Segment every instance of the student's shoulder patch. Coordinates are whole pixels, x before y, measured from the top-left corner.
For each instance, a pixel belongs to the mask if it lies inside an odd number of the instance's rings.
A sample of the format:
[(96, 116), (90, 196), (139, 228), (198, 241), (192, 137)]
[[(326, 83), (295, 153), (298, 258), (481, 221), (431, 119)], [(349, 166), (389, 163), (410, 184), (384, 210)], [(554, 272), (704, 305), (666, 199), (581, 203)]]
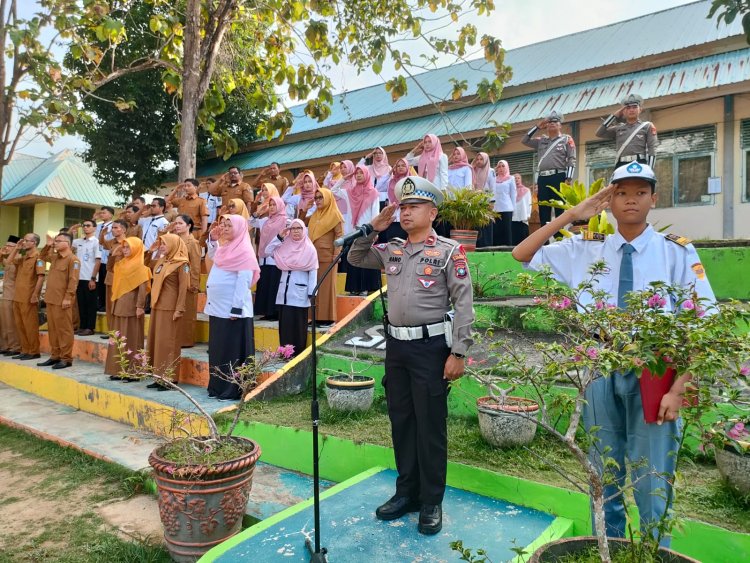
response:
[(691, 243), (691, 239), (683, 236), (670, 233), (670, 234), (665, 235), (665, 238), (679, 245), (684, 247)]

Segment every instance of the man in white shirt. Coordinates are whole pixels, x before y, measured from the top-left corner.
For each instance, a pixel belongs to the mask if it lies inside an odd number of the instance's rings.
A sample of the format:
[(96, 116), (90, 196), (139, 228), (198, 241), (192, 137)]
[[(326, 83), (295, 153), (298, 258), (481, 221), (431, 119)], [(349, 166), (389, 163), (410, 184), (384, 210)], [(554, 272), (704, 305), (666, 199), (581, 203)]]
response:
[(211, 194), (207, 189), (216, 181), (215, 178), (208, 178), (200, 183), (199, 188), (199, 196), (205, 200), (209, 212), (208, 221), (208, 228), (216, 220), (217, 211), (222, 207), (222, 198)]
[(101, 261), (101, 265), (105, 267), (99, 269), (99, 273), (97, 281), (98, 310), (103, 312), (106, 308), (106, 291), (104, 282), (104, 278), (106, 274), (106, 266), (109, 257), (109, 253), (102, 245), (104, 241), (108, 241), (112, 239), (111, 229), (114, 216), (114, 209), (108, 206), (104, 206), (92, 216), (92, 221), (96, 222), (98, 218), (102, 221), (97, 225), (95, 233), (100, 245)]
[(150, 205), (151, 211), (150, 217), (148, 222), (144, 222), (143, 231), (143, 240), (146, 251), (149, 251), (150, 248), (158, 238), (160, 231), (168, 226), (169, 222), (164, 216), (166, 205), (165, 198), (155, 197)]
[[(98, 225), (92, 220), (87, 220), (82, 223), (83, 237), (75, 239), (72, 244), (73, 250), (80, 261), (79, 279), (76, 296), (80, 320), (80, 328), (77, 334), (87, 336), (94, 334), (98, 306), (97, 301), (97, 278), (101, 264), (101, 251), (99, 241), (95, 233)], [(72, 235), (78, 226), (74, 225), (69, 231)]]

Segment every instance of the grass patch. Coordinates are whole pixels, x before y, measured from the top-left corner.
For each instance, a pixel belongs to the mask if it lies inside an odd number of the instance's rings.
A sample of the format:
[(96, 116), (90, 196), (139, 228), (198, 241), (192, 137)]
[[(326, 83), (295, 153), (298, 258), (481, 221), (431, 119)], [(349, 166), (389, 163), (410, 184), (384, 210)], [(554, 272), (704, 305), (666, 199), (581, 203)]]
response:
[[(448, 417), (448, 452), (449, 460), (567, 489), (576, 489), (571, 480), (586, 490), (582, 469), (558, 440), (540, 430), (532, 443), (527, 447), (497, 449), (486, 444), (481, 436), (476, 418)], [(712, 460), (695, 460), (686, 456), (680, 461), (676, 509), (681, 516), (706, 522), (731, 530), (750, 533), (750, 500), (734, 493), (721, 479)], [(362, 413), (341, 413), (328, 408), (325, 398), (320, 398), (320, 433), (356, 442), (392, 447), (390, 426), (384, 397), (377, 399), (369, 411)], [(242, 416), (245, 421), (272, 424), (311, 431), (310, 412), (311, 395), (309, 391), (301, 395), (280, 397), (269, 401), (251, 401)], [(230, 419), (228, 414), (216, 418), (221, 421)]]
[(166, 444), (161, 451), (163, 458), (176, 464), (191, 465), (211, 465), (235, 459), (249, 452), (252, 446), (242, 443), (228, 442), (210, 443), (204, 439), (179, 438)]

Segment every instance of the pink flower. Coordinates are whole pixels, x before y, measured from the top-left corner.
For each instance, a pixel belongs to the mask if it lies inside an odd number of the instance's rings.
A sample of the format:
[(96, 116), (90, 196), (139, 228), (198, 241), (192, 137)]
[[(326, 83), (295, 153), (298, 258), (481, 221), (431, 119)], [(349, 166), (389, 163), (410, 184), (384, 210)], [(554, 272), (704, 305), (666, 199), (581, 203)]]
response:
[(117, 338), (120, 338), (121, 336), (121, 334), (119, 330), (114, 332), (114, 336)]
[(674, 361), (672, 357), (668, 355), (664, 355), (663, 358), (664, 362), (668, 363), (669, 364), (673, 363), (673, 361)]
[(539, 304), (542, 302), (542, 299), (538, 297), (534, 297), (532, 301), (533, 303), (538, 305)]
[(746, 376), (750, 375), (750, 366), (745, 365), (740, 368), (739, 373), (742, 376)]
[(589, 358), (590, 359), (594, 360), (598, 358), (598, 351), (595, 347), (590, 347), (586, 352), (586, 353)]
[(475, 364), (476, 362), (472, 357), (468, 357), (466, 362), (467, 364), (467, 366), (471, 366)]
[(648, 307), (653, 308), (660, 308), (664, 307), (666, 303), (666, 299), (658, 294), (653, 294), (647, 301)]
[(572, 357), (572, 361), (576, 362), (580, 362), (583, 359), (581, 355), (577, 354)]
[(737, 440), (745, 437), (750, 435), (743, 422), (737, 422), (727, 433), (728, 437), (733, 438), (731, 439)]
[(704, 308), (700, 306), (697, 306), (696, 309), (696, 315), (700, 318), (702, 318), (706, 313)]
[(600, 300), (595, 303), (595, 307), (597, 310), (601, 310), (605, 308), (606, 304), (604, 301), (603, 301)]
[(283, 346), (278, 346), (277, 353), (285, 359), (291, 358), (294, 354), (294, 346), (290, 344)]
[(634, 360), (633, 358), (633, 363), (638, 367), (643, 367), (641, 366), (645, 365), (645, 361), (639, 358), (635, 358)]
[(695, 308), (695, 304), (692, 300), (687, 300), (682, 303), (682, 308), (688, 310), (696, 309)]
[(564, 297), (560, 299), (553, 298), (550, 302), (550, 306), (552, 309), (561, 310), (567, 309), (572, 303), (571, 299), (567, 297)]

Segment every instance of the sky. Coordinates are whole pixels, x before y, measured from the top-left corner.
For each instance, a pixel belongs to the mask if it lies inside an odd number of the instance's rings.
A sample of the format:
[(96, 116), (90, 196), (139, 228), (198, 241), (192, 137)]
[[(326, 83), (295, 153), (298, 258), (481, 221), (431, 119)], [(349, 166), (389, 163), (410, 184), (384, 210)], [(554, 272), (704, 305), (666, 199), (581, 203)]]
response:
[[(502, 39), (503, 47), (507, 50), (601, 26), (621, 21), (692, 2), (692, 0), (565, 0), (495, 0), (496, 8), (490, 17), (472, 16), (472, 21), (478, 27), (479, 36), (486, 33)], [(342, 65), (330, 74), (338, 92), (355, 89), (381, 82), (392, 75), (390, 70), (384, 70), (380, 77), (368, 72), (360, 75)], [(22, 152), (39, 156), (47, 156), (65, 149), (82, 150), (86, 145), (80, 138), (68, 136), (58, 139), (51, 148), (44, 140), (29, 138)], [(33, 10), (31, 3), (21, 2), (20, 10), (24, 16)]]

